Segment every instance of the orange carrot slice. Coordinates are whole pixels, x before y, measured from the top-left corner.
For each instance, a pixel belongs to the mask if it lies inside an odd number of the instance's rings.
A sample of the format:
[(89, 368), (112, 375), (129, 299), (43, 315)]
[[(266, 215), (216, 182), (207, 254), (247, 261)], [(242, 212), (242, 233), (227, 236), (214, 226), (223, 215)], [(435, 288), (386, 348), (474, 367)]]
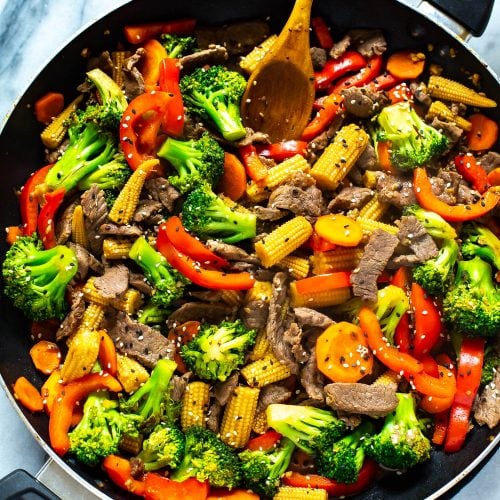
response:
[(418, 53), (412, 50), (403, 50), (392, 53), (387, 60), (387, 71), (395, 77), (404, 80), (417, 78), (423, 72), (425, 65), (425, 57), (423, 53)]
[(470, 150), (479, 151), (492, 148), (497, 141), (499, 128), (497, 123), (482, 113), (476, 113), (469, 116), (468, 119), (472, 124), (471, 129), (467, 134), (468, 146)]
[(61, 354), (58, 345), (53, 342), (45, 340), (40, 340), (29, 351), (30, 356), (36, 368), (43, 373), (47, 375), (51, 373), (58, 368), (61, 362)]
[(13, 386), (13, 390), (14, 396), (23, 406), (32, 412), (41, 412), (44, 408), (42, 398), (39, 391), (35, 388), (33, 384), (26, 379), (25, 377), (21, 376), (15, 382)]
[(349, 217), (337, 214), (330, 214), (319, 217), (316, 222), (314, 228), (318, 235), (328, 241), (337, 245), (347, 247), (355, 247), (360, 243), (363, 237), (363, 231), (361, 225)]
[(225, 152), (224, 161), (224, 169), (222, 177), (219, 181), (217, 191), (222, 193), (235, 201), (239, 200), (245, 193), (247, 181), (246, 171), (244, 166), (237, 156), (231, 153)]

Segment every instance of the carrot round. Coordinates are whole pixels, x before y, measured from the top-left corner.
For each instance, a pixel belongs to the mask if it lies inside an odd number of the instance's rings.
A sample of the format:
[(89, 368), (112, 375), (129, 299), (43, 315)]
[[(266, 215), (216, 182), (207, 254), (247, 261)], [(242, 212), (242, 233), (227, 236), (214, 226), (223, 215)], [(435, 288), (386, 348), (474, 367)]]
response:
[(362, 331), (358, 326), (347, 322), (339, 322), (330, 326), (318, 337), (316, 345), (317, 367), (325, 376), (335, 382), (346, 382), (350, 383), (357, 382), (366, 375), (371, 373), (373, 365), (373, 357)]
[(424, 54), (409, 50), (402, 50), (393, 53), (387, 60), (387, 71), (395, 77), (404, 80), (417, 78), (423, 72), (425, 65), (425, 58)]
[(217, 190), (234, 201), (238, 200), (245, 194), (247, 181), (245, 168), (241, 161), (237, 157), (237, 156), (231, 153), (225, 152), (224, 161), (224, 169), (222, 177), (219, 181)]
[(36, 119), (40, 122), (46, 124), (50, 123), (55, 116), (59, 115), (63, 111), (64, 107), (64, 98), (63, 94), (55, 92), (49, 92), (37, 100), (34, 105), (34, 110)]
[(43, 384), (41, 388), (41, 394), (45, 410), (48, 415), (50, 415), (55, 400), (58, 396), (62, 388), (62, 384), (61, 375), (60, 369), (55, 369), (50, 375)]
[(102, 368), (112, 375), (115, 376), (117, 372), (117, 357), (116, 352), (115, 345), (113, 341), (109, 335), (103, 330), (100, 331), (101, 336), (100, 341), (98, 358)]
[(487, 178), (488, 183), (492, 186), (500, 186), (500, 167), (497, 167), (488, 173)]
[(392, 165), (390, 157), (390, 147), (391, 145), (389, 141), (379, 141), (376, 146), (377, 158), (380, 165), (384, 171), (390, 174), (395, 174), (397, 169)]
[(6, 229), (6, 242), (10, 245), (11, 245), (21, 236), (23, 236), (23, 229), (19, 226), (8, 226)]
[(209, 496), (208, 495), (207, 500), (259, 500), (260, 497), (258, 495), (247, 490), (239, 489), (234, 490), (220, 489), (211, 489)]
[(58, 368), (61, 362), (61, 354), (58, 346), (53, 342), (45, 340), (40, 340), (29, 351), (30, 356), (36, 368), (43, 373), (47, 375), (51, 373)]
[(337, 214), (330, 214), (328, 215), (320, 216), (315, 223), (314, 229), (319, 236), (332, 243), (346, 247), (355, 247), (360, 243), (363, 237), (363, 231), (361, 225), (349, 217)]
[(14, 396), (24, 407), (32, 412), (40, 412), (44, 410), (43, 401), (39, 391), (34, 387), (32, 383), (28, 381), (25, 377), (21, 376), (15, 382), (13, 386), (13, 390)]
[(489, 149), (494, 146), (498, 138), (498, 134), (499, 128), (497, 123), (482, 113), (476, 113), (469, 116), (468, 119), (471, 124), (471, 129), (467, 134), (467, 142), (470, 150), (477, 151)]

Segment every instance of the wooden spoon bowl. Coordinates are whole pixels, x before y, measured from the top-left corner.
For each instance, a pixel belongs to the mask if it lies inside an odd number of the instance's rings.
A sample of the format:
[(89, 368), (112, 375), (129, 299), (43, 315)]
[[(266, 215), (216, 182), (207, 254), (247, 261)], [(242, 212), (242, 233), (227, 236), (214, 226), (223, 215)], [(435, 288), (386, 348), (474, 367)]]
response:
[(241, 115), (245, 126), (268, 134), (272, 142), (290, 139), (299, 139), (310, 118), (314, 97), (314, 82), (309, 40), (310, 13), (313, 0), (297, 0), (290, 16), (279, 36), (269, 52), (250, 76), (241, 104)]

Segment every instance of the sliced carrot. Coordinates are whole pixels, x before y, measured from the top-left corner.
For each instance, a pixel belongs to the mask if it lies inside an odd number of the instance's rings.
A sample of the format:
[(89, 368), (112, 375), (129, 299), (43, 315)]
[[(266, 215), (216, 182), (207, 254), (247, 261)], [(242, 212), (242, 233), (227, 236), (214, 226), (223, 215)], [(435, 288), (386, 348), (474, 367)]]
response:
[(36, 368), (43, 373), (47, 375), (52, 373), (56, 369), (58, 368), (61, 361), (61, 354), (58, 345), (53, 342), (45, 340), (40, 340), (29, 351), (30, 356)]
[(330, 214), (328, 215), (320, 216), (316, 222), (314, 228), (318, 235), (328, 241), (337, 245), (347, 247), (355, 247), (360, 243), (363, 237), (363, 231), (361, 225), (349, 217), (337, 214)]
[(50, 375), (44, 383), (41, 388), (41, 394), (44, 406), (45, 412), (50, 415), (55, 399), (57, 398), (61, 390), (62, 386), (61, 374), (60, 369), (55, 369)]
[(470, 150), (477, 151), (489, 149), (493, 147), (497, 140), (499, 128), (497, 122), (481, 113), (476, 113), (469, 116), (468, 119), (471, 123), (471, 129), (467, 134), (467, 142)]
[(425, 57), (422, 53), (418, 53), (412, 50), (403, 50), (392, 53), (387, 60), (387, 71), (392, 75), (403, 80), (416, 78), (421, 75), (425, 66)]
[(174, 356), (174, 360), (177, 364), (177, 370), (181, 373), (187, 373), (188, 369), (179, 353), (179, 349), (178, 348), (192, 340), (198, 332), (200, 328), (200, 321), (191, 320), (181, 324), (170, 330), (167, 339), (174, 342), (177, 347)]
[(234, 490), (220, 489), (212, 489), (207, 499), (208, 500), (259, 500), (260, 497), (258, 495), (247, 490), (238, 489)]
[(42, 398), (40, 393), (32, 383), (28, 381), (25, 377), (21, 376), (15, 382), (13, 386), (13, 390), (14, 396), (24, 407), (32, 412), (39, 412), (43, 411), (44, 407)]
[(12, 245), (19, 237), (23, 235), (23, 229), (19, 226), (8, 226), (6, 229), (6, 242), (10, 245)]
[(237, 156), (231, 153), (225, 152), (224, 161), (224, 169), (222, 177), (219, 181), (217, 190), (230, 198), (234, 201), (238, 200), (245, 194), (247, 181), (246, 172), (244, 166)]
[(103, 330), (100, 331), (101, 336), (100, 341), (98, 358), (101, 366), (103, 370), (107, 371), (111, 375), (115, 376), (117, 371), (117, 357), (116, 352), (115, 345), (113, 341), (109, 335)]
[(317, 292), (317, 293), (324, 292), (341, 288), (350, 287), (351, 285), (350, 281), (351, 271), (338, 271), (330, 273), (323, 274), (302, 279), (295, 281), (295, 285), (297, 293), (304, 295)]
[(319, 370), (327, 377), (335, 382), (356, 382), (365, 376), (371, 373), (373, 365), (373, 356), (371, 351), (368, 347), (366, 340), (361, 329), (356, 325), (346, 322), (339, 322), (328, 327), (318, 338), (316, 344), (317, 366)]
[(396, 174), (396, 168), (392, 165), (390, 157), (390, 149), (391, 145), (390, 141), (379, 141), (376, 146), (377, 150), (377, 155), (378, 161), (383, 170), (388, 173), (392, 174)]
[(239, 147), (239, 151), (241, 158), (246, 170), (246, 174), (253, 180), (258, 183), (263, 181), (268, 174), (268, 169), (259, 156), (256, 147), (251, 144), (249, 145)]
[(64, 107), (64, 98), (63, 94), (55, 92), (49, 92), (37, 100), (34, 105), (34, 110), (36, 119), (40, 122), (46, 124), (50, 123), (55, 116), (59, 115), (63, 111)]
[(497, 167), (488, 173), (487, 178), (488, 183), (492, 186), (500, 186), (500, 167)]

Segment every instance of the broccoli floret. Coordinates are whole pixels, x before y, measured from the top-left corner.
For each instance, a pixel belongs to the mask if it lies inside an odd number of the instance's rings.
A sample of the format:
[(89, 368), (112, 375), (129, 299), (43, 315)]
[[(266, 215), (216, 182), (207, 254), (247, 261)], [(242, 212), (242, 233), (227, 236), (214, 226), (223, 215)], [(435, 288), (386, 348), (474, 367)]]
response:
[(316, 449), (328, 449), (346, 433), (347, 429), (345, 423), (335, 417), (331, 411), (325, 410), (310, 406), (305, 406), (285, 404), (270, 404), (266, 410), (266, 414), (268, 425), (279, 433), (291, 440), (297, 446), (309, 454), (313, 454)]
[(145, 470), (150, 471), (157, 470), (166, 467), (175, 468), (180, 465), (184, 456), (185, 442), (184, 434), (176, 427), (162, 424), (156, 426), (149, 436), (143, 443), (143, 448), (138, 457), (143, 461)]
[(69, 145), (60, 158), (52, 167), (48, 172), (41, 191), (54, 190), (63, 187), (67, 192), (76, 187), (81, 180), (102, 166), (111, 161), (116, 151), (115, 142), (111, 133), (105, 132), (97, 125), (93, 122), (89, 122), (82, 127), (73, 126), (69, 128), (68, 132), (69, 140)]
[(472, 258), (476, 256), (488, 262), (497, 269), (500, 269), (500, 239), (488, 228), (474, 222), (463, 225), (461, 233), (462, 241), (461, 249), (463, 257), (468, 258)]
[(194, 37), (188, 36), (185, 37), (177, 35), (171, 34), (161, 34), (161, 42), (165, 49), (169, 58), (179, 58), (189, 53), (193, 52), (196, 47), (196, 40)]
[(401, 102), (386, 107), (379, 113), (377, 120), (380, 127), (377, 134), (378, 140), (391, 142), (391, 151), (390, 158), (393, 165), (402, 170), (410, 170), (427, 163), (432, 159), (440, 155), (446, 150), (448, 143), (446, 137), (437, 130), (423, 121), (408, 102)]
[(125, 160), (123, 154), (117, 154), (108, 163), (101, 165), (94, 171), (82, 179), (78, 184), (78, 189), (83, 191), (88, 189), (95, 183), (100, 189), (119, 191), (127, 181), (132, 173), (132, 172)]
[(166, 309), (158, 305), (150, 300), (144, 307), (138, 316), (138, 322), (143, 324), (152, 325), (162, 324), (170, 313), (171, 311), (170, 309)]
[(89, 395), (84, 405), (83, 416), (78, 425), (69, 433), (70, 445), (70, 452), (81, 462), (90, 466), (96, 466), (102, 458), (117, 452), (121, 437), (125, 435), (133, 436), (138, 434), (138, 428), (143, 418), (137, 415), (120, 413), (117, 409), (118, 405), (117, 401), (111, 400), (108, 393), (101, 391)]
[(500, 369), (500, 357), (494, 347), (488, 346), (485, 351), (483, 362), (482, 372), (481, 377), (481, 387), (489, 384), (494, 380), (496, 372)]
[(363, 444), (366, 454), (374, 459), (380, 464), (387, 468), (397, 470), (404, 470), (430, 459), (431, 444), (429, 440), (422, 432), (420, 422), (416, 415), (414, 398), (411, 394), (397, 393), (399, 401), (397, 409), (386, 417), (381, 432), (364, 440)]
[(247, 239), (255, 237), (256, 233), (256, 215), (249, 212), (238, 211), (238, 207), (228, 207), (221, 198), (214, 194), (209, 185), (204, 184), (191, 191), (184, 202), (182, 210), (183, 222), (186, 229), (193, 232), (200, 237), (205, 238), (216, 238), (231, 244)]
[(203, 324), (195, 337), (181, 348), (181, 357), (190, 369), (202, 379), (213, 381), (225, 381), (234, 370), (238, 368), (244, 363), (246, 352), (255, 344), (256, 330), (246, 328), (240, 319), (232, 322), (224, 321), (217, 325)]
[(446, 291), (450, 284), (450, 279), (453, 275), (452, 271), (458, 258), (459, 248), (455, 240), (444, 240), (437, 256), (418, 265), (413, 270), (413, 279), (430, 294), (434, 296), (442, 296)]
[(374, 433), (374, 425), (370, 422), (364, 422), (352, 432), (335, 443), (327, 449), (322, 449), (317, 451), (315, 457), (315, 462), (319, 473), (326, 477), (334, 479), (339, 482), (348, 484), (356, 482), (365, 458), (365, 451), (363, 447), (363, 441), (369, 436)]
[(280, 478), (287, 470), (291, 460), (295, 445), (292, 441), (286, 438), (282, 438), (276, 446), (266, 450), (251, 450), (247, 449), (238, 454), (242, 464), (241, 468), (244, 486), (250, 489), (256, 493), (266, 498), (272, 498), (276, 493)]
[(191, 477), (195, 477), (200, 482), (208, 481), (211, 486), (232, 488), (238, 486), (241, 481), (241, 473), (240, 464), (234, 450), (221, 441), (214, 432), (199, 426), (195, 426), (188, 428), (185, 434), (185, 454), (182, 462), (177, 469), (172, 472), (170, 479), (181, 482)]
[(417, 204), (413, 204), (404, 208), (403, 214), (407, 216), (415, 216), (425, 229), (433, 238), (454, 240), (457, 236), (457, 234), (453, 226), (452, 226), (439, 215), (432, 211), (424, 209)]
[(215, 186), (223, 173), (224, 163), (224, 151), (215, 139), (208, 133), (204, 133), (201, 138), (185, 141), (180, 140), (169, 137), (163, 144), (157, 154), (161, 157), (169, 161), (175, 168), (178, 175), (168, 177), (169, 182), (182, 193), (186, 193), (200, 184), (207, 181), (211, 186)]
[(182, 297), (185, 286), (187, 282), (186, 278), (182, 275), (169, 264), (166, 259), (149, 244), (145, 237), (142, 236), (136, 239), (129, 252), (129, 257), (137, 263), (142, 269), (148, 282), (153, 288), (153, 294), (151, 298), (151, 302), (161, 308), (166, 308), (173, 302)]
[(180, 87), (187, 110), (213, 123), (227, 141), (236, 141), (246, 136), (246, 131), (242, 123), (240, 113), (240, 102), (246, 87), (246, 80), (240, 73), (229, 70), (221, 65), (214, 65), (207, 69), (199, 68), (181, 78)]
[(454, 332), (470, 336), (495, 337), (500, 330), (500, 292), (493, 282), (492, 269), (490, 265), (477, 256), (471, 260), (458, 262), (457, 270), (454, 284), (445, 296), (443, 303), (443, 315), (446, 322)]
[(66, 314), (68, 307), (65, 297), (67, 286), (75, 274), (78, 267), (75, 253), (68, 247), (59, 245), (47, 250), (43, 250), (43, 246), (37, 235), (23, 236), (17, 239), (7, 252), (4, 260), (2, 269), (5, 295), (11, 299), (15, 307), (19, 308), (28, 318), (37, 321), (53, 318), (62, 319)]

